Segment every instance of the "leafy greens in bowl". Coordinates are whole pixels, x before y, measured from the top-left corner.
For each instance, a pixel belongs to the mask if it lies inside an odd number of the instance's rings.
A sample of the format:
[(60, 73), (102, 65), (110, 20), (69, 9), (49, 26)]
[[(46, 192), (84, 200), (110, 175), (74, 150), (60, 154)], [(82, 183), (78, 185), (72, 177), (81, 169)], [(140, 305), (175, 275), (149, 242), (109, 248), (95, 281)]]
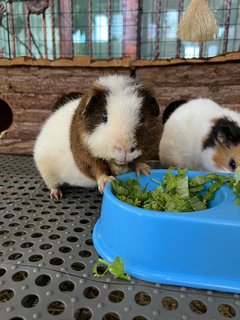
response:
[(148, 184), (143, 188), (137, 179), (133, 178), (126, 180), (117, 179), (112, 184), (113, 189), (117, 198), (131, 205), (150, 210), (158, 211), (177, 212), (186, 212), (199, 211), (207, 209), (215, 197), (217, 191), (224, 185), (228, 185), (237, 196), (235, 203), (240, 205), (240, 166), (236, 171), (234, 176), (231, 174), (227, 174), (208, 173), (200, 176), (188, 177), (187, 173), (187, 169), (169, 169), (160, 181), (153, 179), (151, 179), (159, 185), (153, 190), (147, 190)]

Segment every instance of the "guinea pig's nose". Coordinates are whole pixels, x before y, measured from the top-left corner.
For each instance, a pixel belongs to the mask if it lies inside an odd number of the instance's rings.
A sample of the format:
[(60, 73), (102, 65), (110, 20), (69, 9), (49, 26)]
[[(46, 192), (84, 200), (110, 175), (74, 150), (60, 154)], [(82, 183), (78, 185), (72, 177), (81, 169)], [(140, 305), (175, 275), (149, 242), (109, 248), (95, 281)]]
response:
[(133, 148), (130, 148), (130, 153), (133, 153), (134, 152), (136, 148), (135, 147), (131, 147)]

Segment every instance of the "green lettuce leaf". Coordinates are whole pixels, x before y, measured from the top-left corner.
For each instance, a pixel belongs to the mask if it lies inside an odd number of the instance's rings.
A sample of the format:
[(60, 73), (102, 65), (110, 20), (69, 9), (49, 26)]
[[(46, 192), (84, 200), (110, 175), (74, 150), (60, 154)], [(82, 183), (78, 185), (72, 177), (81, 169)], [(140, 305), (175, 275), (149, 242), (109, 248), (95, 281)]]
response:
[[(131, 277), (127, 274), (124, 271), (124, 263), (122, 258), (118, 257), (116, 257), (116, 259), (111, 263), (108, 262), (100, 258), (99, 258), (97, 262), (93, 265), (92, 270), (94, 277), (102, 277), (108, 272), (110, 272), (115, 278), (119, 278), (129, 280), (131, 280)], [(105, 271), (103, 273), (99, 273), (98, 271), (98, 267), (101, 265), (103, 265), (107, 267)]]
[(240, 204), (240, 168), (237, 168), (235, 175), (223, 175), (215, 173), (211, 173), (199, 176), (189, 178), (187, 175), (187, 169), (182, 169), (170, 168), (165, 174), (162, 179), (162, 182), (152, 179), (152, 180), (158, 184), (155, 190), (147, 191), (147, 185), (142, 189), (138, 179), (129, 179), (125, 181), (117, 179), (112, 183), (114, 192), (115, 192), (117, 198), (129, 204), (149, 210), (175, 212), (187, 212), (204, 210), (208, 208), (209, 201), (213, 200), (217, 191), (225, 184), (232, 188), (237, 197), (235, 204)]

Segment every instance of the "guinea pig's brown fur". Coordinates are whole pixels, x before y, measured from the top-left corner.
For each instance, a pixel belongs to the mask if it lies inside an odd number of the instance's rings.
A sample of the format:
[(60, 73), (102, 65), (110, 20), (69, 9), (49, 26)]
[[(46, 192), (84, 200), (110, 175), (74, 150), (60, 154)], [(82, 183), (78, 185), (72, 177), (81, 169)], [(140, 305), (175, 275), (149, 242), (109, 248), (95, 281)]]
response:
[[(70, 134), (71, 146), (72, 151), (74, 159), (78, 167), (84, 174), (93, 179), (98, 178), (104, 170), (107, 175), (111, 175), (112, 173), (109, 167), (106, 162), (102, 159), (93, 157), (89, 149), (84, 141), (84, 133), (90, 133), (96, 126), (101, 120), (100, 117), (102, 113), (106, 110), (105, 107), (106, 102), (105, 98), (108, 91), (103, 88), (95, 86), (90, 89), (88, 93), (83, 96), (77, 109), (73, 117)], [(96, 112), (91, 112), (90, 108), (95, 108), (97, 103), (97, 107)]]

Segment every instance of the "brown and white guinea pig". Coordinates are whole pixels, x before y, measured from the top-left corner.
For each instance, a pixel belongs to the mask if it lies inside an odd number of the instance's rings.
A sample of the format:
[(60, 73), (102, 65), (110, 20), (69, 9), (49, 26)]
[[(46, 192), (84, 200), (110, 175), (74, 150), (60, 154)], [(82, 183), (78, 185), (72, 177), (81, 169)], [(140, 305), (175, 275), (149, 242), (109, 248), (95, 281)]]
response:
[(143, 86), (135, 79), (122, 75), (109, 75), (96, 80), (91, 88), (81, 97), (67, 102), (52, 114), (43, 126), (34, 146), (34, 159), (37, 167), (43, 179), (50, 190), (51, 198), (59, 198), (63, 196), (60, 187), (64, 182), (74, 186), (91, 187), (97, 186), (102, 193), (106, 183), (113, 181), (115, 175), (134, 169), (138, 175), (150, 173), (150, 168), (144, 161), (158, 157), (158, 150), (160, 135), (159, 106), (150, 91)]
[(190, 170), (200, 170), (216, 172), (234, 172), (236, 167), (240, 165), (240, 113), (220, 106), (211, 100), (207, 99), (195, 99), (187, 102), (183, 100), (179, 101), (180, 106), (176, 101), (169, 105), (163, 118), (164, 126), (160, 144), (159, 153), (160, 161), (163, 167), (176, 166), (182, 168), (187, 168)]

